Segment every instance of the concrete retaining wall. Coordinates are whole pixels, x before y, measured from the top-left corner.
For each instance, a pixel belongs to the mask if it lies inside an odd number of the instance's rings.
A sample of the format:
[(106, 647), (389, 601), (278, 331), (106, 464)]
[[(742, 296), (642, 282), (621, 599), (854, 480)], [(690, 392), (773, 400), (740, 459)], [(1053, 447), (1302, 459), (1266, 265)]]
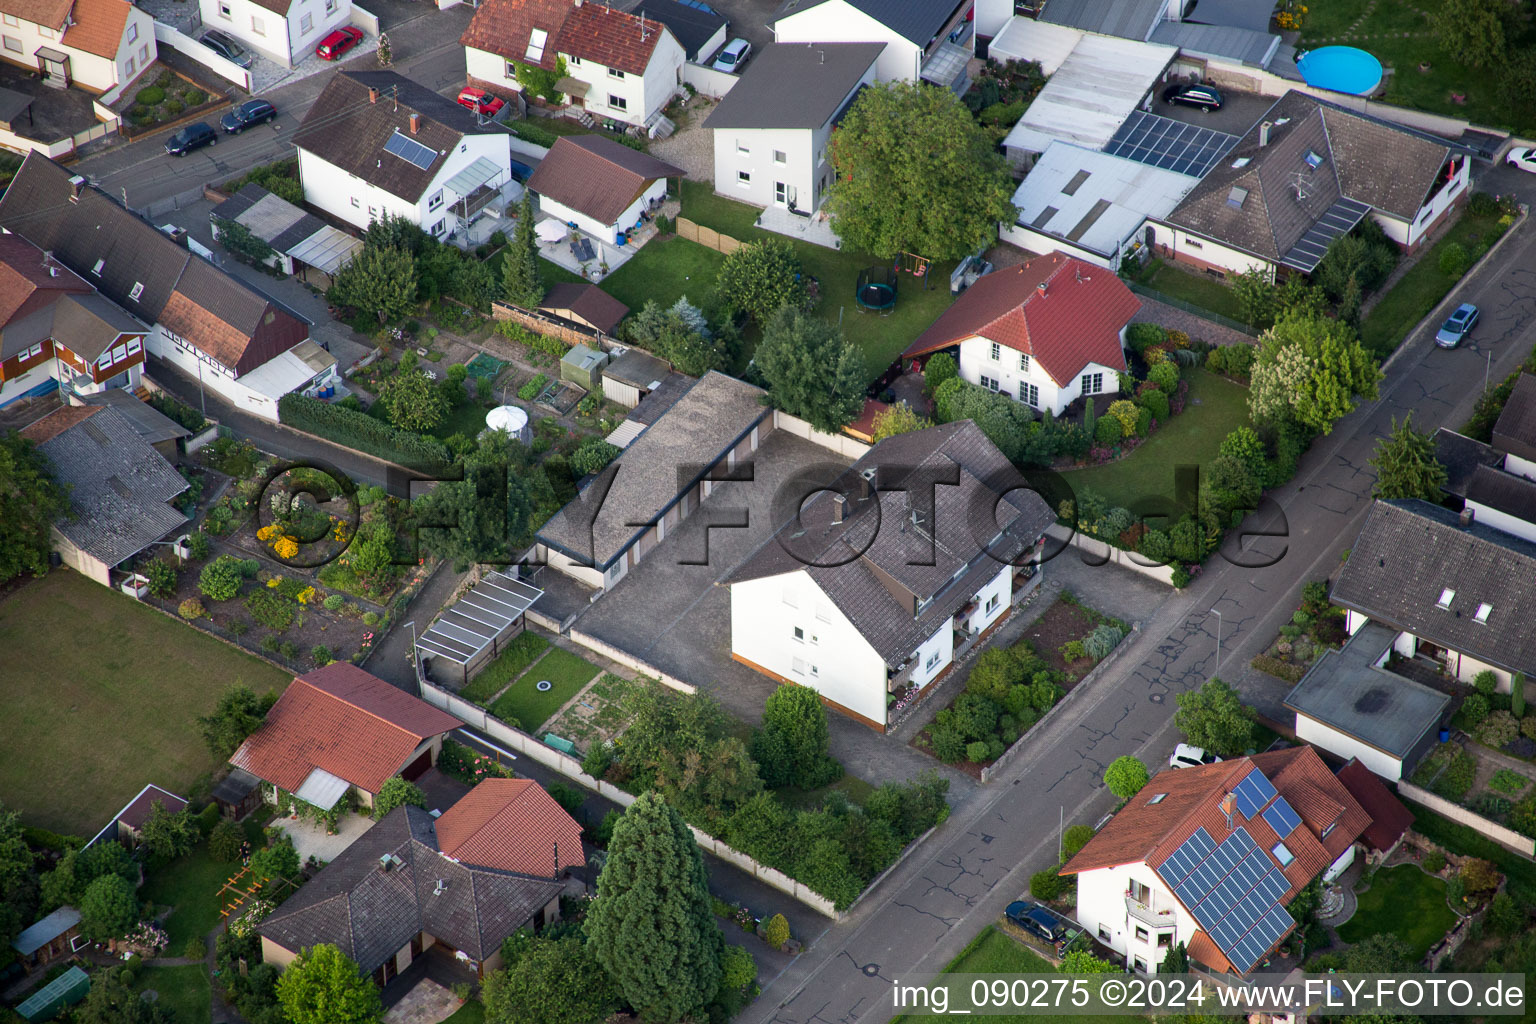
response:
[(202, 43), (173, 26), (157, 20), (154, 24), (156, 44), (168, 46), (181, 53), (243, 89), (248, 93), (252, 91), (252, 77), (250, 71), (242, 68), (223, 57)]
[(689, 62), (684, 64), (682, 70), (682, 80), (684, 84), (693, 86), (696, 91), (711, 98), (718, 99), (727, 94), (739, 80), (737, 76), (702, 65)]
[(1112, 563), (1143, 575), (1165, 585), (1172, 586), (1173, 567), (1169, 565), (1146, 565), (1141, 562), (1142, 556), (1115, 547), (1057, 523), (1050, 526), (1046, 532), (1053, 539), (1067, 542), (1083, 551), (1090, 556), (1090, 564)]
[(1405, 781), (1400, 781), (1397, 785), (1398, 795), (1421, 805), (1451, 820), (1469, 827), (1483, 835), (1527, 857), (1536, 856), (1536, 840), (1507, 828), (1470, 810)]
[(776, 409), (773, 414), (773, 424), (775, 429), (783, 430), (798, 437), (808, 440), (841, 456), (856, 460), (868, 452), (872, 446), (842, 434), (831, 434), (818, 430), (806, 421)]
[(567, 635), (572, 640), (611, 660), (624, 665), (640, 673), (657, 679), (665, 685), (681, 692), (691, 694), (697, 692), (697, 687), (668, 674), (640, 659), (603, 641), (577, 630), (573, 629)]

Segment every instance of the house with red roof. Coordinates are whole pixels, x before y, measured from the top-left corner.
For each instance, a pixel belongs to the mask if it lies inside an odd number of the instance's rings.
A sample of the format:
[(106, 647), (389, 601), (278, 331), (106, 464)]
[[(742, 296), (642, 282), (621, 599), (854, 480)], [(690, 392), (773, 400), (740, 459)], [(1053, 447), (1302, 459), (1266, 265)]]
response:
[(580, 826), (541, 785), (528, 779), (485, 778), (438, 818), (435, 827), (439, 851), (450, 858), (488, 868), (535, 876), (555, 877), (585, 865)]
[(0, 11), (4, 17), (4, 31), (0, 35), (0, 59), (38, 74), (52, 87), (75, 86), (95, 94), (113, 92), (114, 99), (158, 57), (153, 17), (127, 0), (0, 0)]
[(369, 807), (386, 780), (396, 775), (415, 780), (437, 761), (444, 735), (463, 722), (349, 663), (336, 662), (296, 678), (270, 710), (263, 725), (250, 735), (230, 758), (231, 764), (263, 780), (265, 796), (275, 802), (278, 789), (323, 810), (334, 808), (350, 789)]
[(907, 348), (902, 358), (911, 360), (941, 351), (955, 351), (961, 378), (1025, 403), (1040, 412), (1060, 416), (1076, 399), (1118, 393), (1118, 374), (1125, 371), (1125, 331), (1141, 302), (1113, 272), (1057, 251), (980, 278)]
[(1372, 818), (1311, 747), (1303, 746), (1156, 774), (1060, 871), (1078, 878), (1077, 917), (1083, 928), (1140, 972), (1156, 972), (1172, 947), (1184, 943), (1191, 960), (1213, 972), (1246, 976), (1262, 968), (1297, 924), (1285, 907), (1317, 876), (1331, 882), (1354, 861), (1357, 840), (1371, 827)]
[(508, 99), (521, 98), (525, 88), (518, 80), (518, 70), (558, 74), (555, 86), (563, 103), (594, 118), (614, 120), (629, 125), (649, 125), (680, 87), (685, 51), (673, 33), (660, 21), (593, 0), (483, 0), (461, 40), (466, 50), (467, 83)]

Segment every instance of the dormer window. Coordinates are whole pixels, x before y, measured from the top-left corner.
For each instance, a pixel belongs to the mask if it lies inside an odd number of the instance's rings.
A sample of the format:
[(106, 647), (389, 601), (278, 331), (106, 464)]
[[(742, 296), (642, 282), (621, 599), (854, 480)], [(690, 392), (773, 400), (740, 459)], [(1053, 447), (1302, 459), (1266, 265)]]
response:
[(101, 275), (104, 268), (105, 260), (103, 258), (96, 261), (92, 269), (92, 274), (99, 277)]
[(1449, 609), (1455, 596), (1455, 591), (1450, 588), (1446, 588), (1441, 591), (1437, 606), (1442, 609)]
[(535, 28), (531, 31), (528, 45), (525, 54), (527, 60), (536, 63), (542, 61), (543, 54), (547, 40), (547, 31)]
[(144, 286), (140, 281), (135, 283), (128, 296), (131, 301), (138, 301), (143, 294)]
[(1475, 619), (1478, 623), (1487, 624), (1493, 608), (1491, 604), (1484, 602), (1480, 603), (1475, 614)]

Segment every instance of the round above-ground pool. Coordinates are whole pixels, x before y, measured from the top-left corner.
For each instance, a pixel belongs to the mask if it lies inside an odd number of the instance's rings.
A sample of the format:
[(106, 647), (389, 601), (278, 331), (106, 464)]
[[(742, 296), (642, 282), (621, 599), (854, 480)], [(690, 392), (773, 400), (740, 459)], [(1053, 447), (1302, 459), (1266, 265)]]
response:
[(1337, 92), (1355, 95), (1369, 95), (1380, 85), (1384, 71), (1379, 60), (1367, 51), (1350, 46), (1327, 46), (1306, 52), (1297, 62), (1297, 67), (1308, 85)]

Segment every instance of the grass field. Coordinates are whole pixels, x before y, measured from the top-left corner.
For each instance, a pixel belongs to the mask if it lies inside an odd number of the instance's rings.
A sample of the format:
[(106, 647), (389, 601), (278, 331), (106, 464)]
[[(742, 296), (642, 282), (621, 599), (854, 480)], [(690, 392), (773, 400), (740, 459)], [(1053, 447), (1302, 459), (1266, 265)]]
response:
[(1206, 464), (1217, 456), (1222, 439), (1232, 430), (1250, 422), (1247, 404), (1248, 389), (1201, 369), (1191, 372), (1188, 403), (1184, 411), (1159, 428), (1140, 448), (1117, 462), (1064, 473), (1063, 477), (1074, 490), (1091, 489), (1105, 496), (1113, 504), (1132, 509), (1152, 496), (1174, 498), (1174, 466), (1180, 464)]
[(786, 786), (774, 792), (780, 802), (793, 809), (814, 809), (823, 805), (827, 797), (834, 791), (842, 793), (851, 803), (862, 807), (876, 788), (862, 778), (846, 773), (835, 783), (813, 790), (805, 790), (792, 786)]
[(652, 298), (666, 308), (685, 295), (695, 305), (701, 305), (712, 289), (724, 256), (718, 252), (677, 236), (660, 241), (652, 241), (645, 245), (628, 261), (601, 282), (601, 288), (636, 312)]
[[(491, 709), (492, 713), (506, 721), (514, 721), (527, 732), (535, 734), (540, 726), (600, 671), (595, 665), (561, 648), (554, 648), (522, 675), (495, 703)], [(535, 683), (548, 679), (553, 685), (549, 690), (540, 692)]]
[(1484, 242), (1491, 244), (1492, 232), (1497, 230), (1497, 218), (1481, 218), (1465, 212), (1460, 219), (1382, 298), (1362, 321), (1360, 328), (1361, 340), (1365, 347), (1380, 359), (1390, 354), (1410, 332), (1460, 280), (1442, 271), (1439, 265), (1440, 255), (1450, 243), (1460, 244), (1469, 252)]
[(1428, 875), (1413, 864), (1403, 864), (1396, 867), (1380, 870), (1372, 877), (1370, 889), (1359, 895), (1357, 913), (1337, 929), (1341, 939), (1351, 944), (1360, 942), (1375, 934), (1394, 933), (1409, 946), (1411, 962), (1417, 962), (1457, 921), (1456, 915), (1447, 904), (1445, 882)]
[(239, 681), (259, 693), (283, 688), (293, 676), (68, 570), (57, 570), (40, 580), (29, 581), (0, 603), (0, 651), (4, 651), (6, 727), (0, 730), (0, 802), (21, 812), (24, 823), (90, 838), (148, 782), (184, 794), (197, 776), (216, 767), (195, 719), (209, 711), (225, 688)]
[(466, 1002), (456, 1011), (442, 1022), (442, 1024), (482, 1024), (485, 1019), (484, 1005), (478, 999), (471, 999)]
[(180, 966), (148, 966), (141, 970), (134, 987), (137, 992), (156, 991), (158, 1004), (173, 1011), (173, 1020), (182, 1024), (211, 1020), (211, 990), (206, 968), (201, 963)]
[(1227, 284), (1206, 275), (1190, 271), (1159, 260), (1142, 280), (1147, 286), (1170, 296), (1241, 323), (1245, 321), (1235, 293)]
[(516, 637), (507, 648), (461, 691), (461, 696), (468, 700), (483, 703), (493, 697), (508, 683), (519, 675), (549, 647), (549, 641), (542, 636), (525, 630)]

